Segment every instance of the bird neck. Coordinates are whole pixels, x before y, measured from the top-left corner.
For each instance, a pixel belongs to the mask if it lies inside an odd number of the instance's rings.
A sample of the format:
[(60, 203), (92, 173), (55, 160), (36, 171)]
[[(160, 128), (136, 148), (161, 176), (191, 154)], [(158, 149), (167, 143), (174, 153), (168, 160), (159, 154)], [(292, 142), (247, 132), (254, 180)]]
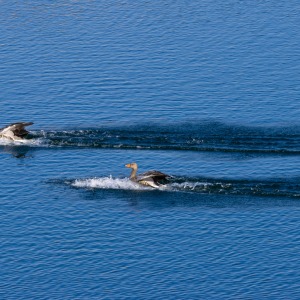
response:
[(130, 179), (136, 179), (136, 177), (137, 169), (132, 169), (130, 176)]

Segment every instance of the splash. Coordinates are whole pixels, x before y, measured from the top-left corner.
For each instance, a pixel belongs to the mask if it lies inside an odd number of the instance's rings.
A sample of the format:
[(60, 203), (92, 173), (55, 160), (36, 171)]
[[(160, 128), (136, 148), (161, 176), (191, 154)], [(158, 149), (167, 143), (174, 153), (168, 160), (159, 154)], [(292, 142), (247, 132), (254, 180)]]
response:
[(154, 190), (150, 187), (145, 187), (133, 182), (127, 178), (114, 178), (111, 176), (107, 177), (94, 178), (86, 179), (76, 179), (75, 181), (71, 182), (71, 186), (79, 188), (96, 189), (107, 189), (128, 190)]
[[(107, 177), (92, 178), (82, 179), (78, 179), (71, 181), (64, 182), (74, 187), (78, 188), (95, 189), (107, 189), (130, 190), (143, 190), (147, 191), (156, 190), (151, 187), (144, 186), (131, 181), (129, 178), (114, 178), (111, 176)], [(190, 181), (178, 182), (174, 182), (170, 182), (166, 184), (160, 186), (157, 190), (173, 192), (187, 192), (206, 193), (210, 193), (214, 191), (219, 193), (223, 191), (231, 189), (231, 184), (213, 183), (202, 181), (198, 181), (194, 182)]]

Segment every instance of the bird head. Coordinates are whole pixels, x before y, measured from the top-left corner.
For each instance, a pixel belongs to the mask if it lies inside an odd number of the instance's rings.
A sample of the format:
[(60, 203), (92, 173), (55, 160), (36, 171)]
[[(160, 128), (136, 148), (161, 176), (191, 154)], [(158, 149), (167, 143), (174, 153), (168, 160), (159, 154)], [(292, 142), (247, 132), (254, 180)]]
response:
[(126, 164), (125, 167), (130, 168), (136, 170), (137, 170), (137, 164), (135, 163), (128, 163), (130, 164)]

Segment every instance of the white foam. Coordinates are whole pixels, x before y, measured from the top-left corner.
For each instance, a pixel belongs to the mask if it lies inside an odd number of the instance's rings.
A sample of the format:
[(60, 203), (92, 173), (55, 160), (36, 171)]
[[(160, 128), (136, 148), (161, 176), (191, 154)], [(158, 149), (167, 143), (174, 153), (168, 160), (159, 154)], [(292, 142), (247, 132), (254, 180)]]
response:
[(107, 177), (96, 178), (84, 179), (77, 179), (73, 182), (71, 184), (72, 186), (82, 188), (88, 188), (95, 189), (93, 188), (102, 189), (110, 189), (131, 190), (153, 190), (153, 188), (149, 187), (145, 187), (132, 181), (127, 178), (114, 178), (111, 176)]
[[(79, 188), (96, 189), (107, 189), (130, 190), (156, 190), (151, 187), (144, 186), (131, 181), (129, 178), (114, 178), (111, 176), (107, 177), (94, 178), (82, 179), (77, 179), (74, 181), (68, 183), (75, 187)], [(172, 192), (189, 191), (201, 191), (205, 192), (215, 185), (211, 183), (201, 182), (185, 182), (179, 183), (173, 182), (173, 183), (162, 185), (157, 189), (160, 190)]]
[(7, 146), (7, 145), (12, 146), (25, 146), (23, 145), (30, 146), (38, 146), (45, 145), (45, 140), (41, 138), (35, 139), (26, 139), (18, 141), (13, 141), (9, 139), (4, 138), (0, 138), (0, 145)]

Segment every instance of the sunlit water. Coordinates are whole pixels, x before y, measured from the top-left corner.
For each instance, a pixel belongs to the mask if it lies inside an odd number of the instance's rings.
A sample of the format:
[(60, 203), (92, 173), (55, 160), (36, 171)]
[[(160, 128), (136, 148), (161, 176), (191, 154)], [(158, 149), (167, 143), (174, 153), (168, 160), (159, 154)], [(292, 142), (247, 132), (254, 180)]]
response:
[[(295, 1), (282, 2), (266, 1), (207, 1), (197, 2), (94, 1), (26, 2), (5, 1), (1, 3), (0, 20), (1, 31), (0, 50), (1, 126), (18, 121), (33, 121), (27, 141), (18, 144), (0, 138), (1, 193), (0, 198), (1, 251), (0, 260), (0, 297), (6, 299), (299, 299), (300, 201), (300, 125), (299, 4)], [(127, 179), (131, 171), (124, 166), (130, 162), (138, 162), (140, 172), (156, 169), (171, 175), (169, 182), (156, 189), (141, 186)]]

